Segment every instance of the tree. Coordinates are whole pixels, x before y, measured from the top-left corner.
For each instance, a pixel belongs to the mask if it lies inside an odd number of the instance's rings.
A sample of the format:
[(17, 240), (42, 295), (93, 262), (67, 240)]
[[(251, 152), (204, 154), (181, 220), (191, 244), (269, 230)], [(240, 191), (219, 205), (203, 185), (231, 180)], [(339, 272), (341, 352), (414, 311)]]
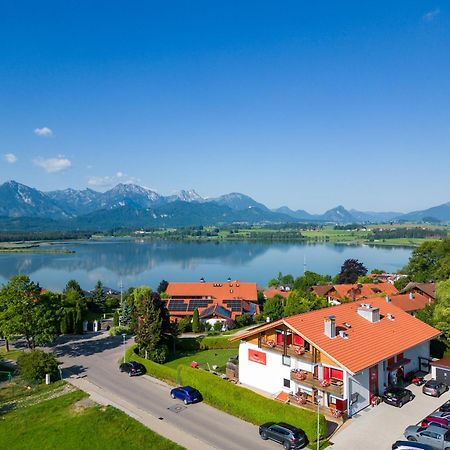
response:
[(4, 335), (8, 337), (14, 334), (24, 336), (29, 348), (32, 349), (41, 344), (46, 344), (52, 341), (59, 333), (59, 302), (56, 296), (50, 293), (41, 296), (41, 289), (38, 284), (30, 281), (29, 277), (22, 275), (18, 275), (11, 278), (9, 282), (0, 290), (0, 329)]
[(192, 322), (192, 330), (194, 333), (198, 333), (200, 330), (200, 326), (199, 313), (198, 308), (196, 308), (193, 313)]
[(413, 250), (408, 263), (402, 271), (407, 274), (412, 281), (419, 282), (426, 282), (435, 280), (436, 271), (439, 264), (441, 242), (437, 241), (425, 241), (418, 247)]
[(113, 326), (115, 327), (119, 326), (119, 314), (117, 310), (116, 310), (113, 315)]
[(349, 283), (351, 284), (356, 283), (359, 276), (365, 276), (367, 273), (367, 269), (362, 263), (355, 259), (347, 259), (341, 267), (341, 271), (338, 275), (338, 280), (337, 284), (345, 284)]
[(373, 279), (368, 276), (364, 276), (362, 275), (358, 277), (357, 282), (359, 284), (373, 283)]
[(274, 278), (270, 280), (269, 279), (268, 286), (269, 287), (277, 287), (279, 286), (279, 282), (278, 279)]
[(370, 273), (373, 274), (377, 275), (381, 275), (381, 274), (385, 273), (385, 271), (380, 269), (379, 269), (376, 268), (372, 269)]
[(105, 296), (102, 281), (98, 280), (95, 286), (93, 296), (93, 300), (97, 311), (104, 311), (105, 307)]
[(305, 293), (309, 293), (312, 287), (316, 285), (325, 284), (331, 281), (331, 277), (328, 275), (323, 276), (323, 275), (310, 271), (305, 271), (304, 275), (298, 277), (294, 282), (293, 286), (295, 290)]
[(185, 317), (178, 321), (177, 324), (178, 331), (181, 333), (188, 332), (186, 331), (191, 331), (191, 317), (189, 316), (185, 316)]
[(433, 313), (433, 321), (436, 328), (443, 332), (445, 338), (449, 343), (450, 337), (450, 278), (447, 280), (439, 283), (436, 290), (436, 300)]
[(398, 278), (394, 283), (395, 288), (399, 291), (403, 290), (411, 280), (410, 279), (410, 278), (406, 276), (401, 276), (403, 277)]
[(137, 318), (137, 328), (136, 341), (141, 354), (146, 352), (151, 359), (159, 363), (163, 363), (167, 359), (169, 341), (173, 339), (175, 331), (169, 319), (169, 314), (165, 305), (161, 300), (159, 294), (151, 291), (148, 287), (139, 287), (134, 289), (134, 307)]
[(68, 290), (72, 289), (78, 292), (81, 297), (85, 296), (84, 295), (84, 293), (79, 284), (76, 280), (72, 279), (67, 282), (64, 290), (63, 293), (66, 294)]
[(69, 328), (68, 323), (67, 314), (63, 313), (62, 316), (60, 326), (60, 331), (62, 335), (68, 334), (69, 332)]
[(294, 289), (290, 293), (285, 303), (283, 316), (288, 316), (303, 313), (313, 310), (322, 308), (327, 306), (327, 302), (325, 298), (317, 296), (309, 292), (307, 293), (303, 293)]
[(76, 306), (75, 310), (74, 323), (74, 333), (77, 334), (82, 334), (83, 332), (83, 324), (82, 326), (83, 321), (81, 307), (80, 303), (79, 302)]
[(266, 300), (263, 311), (264, 317), (268, 317), (272, 320), (276, 320), (282, 317), (284, 312), (284, 308), (283, 304), (284, 300), (282, 296), (276, 296)]
[(163, 279), (159, 284), (158, 288), (157, 289), (158, 294), (162, 294), (164, 291), (165, 293), (169, 284), (166, 280)]
[(223, 326), (222, 322), (218, 320), (218, 321), (215, 322), (213, 326), (214, 331), (219, 332), (222, 330)]

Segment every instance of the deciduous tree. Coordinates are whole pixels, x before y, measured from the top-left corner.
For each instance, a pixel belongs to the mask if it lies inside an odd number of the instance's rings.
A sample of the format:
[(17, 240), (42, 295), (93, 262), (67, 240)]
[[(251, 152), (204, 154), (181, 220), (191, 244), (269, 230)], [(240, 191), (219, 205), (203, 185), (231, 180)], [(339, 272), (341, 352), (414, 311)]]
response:
[(359, 276), (365, 276), (367, 273), (367, 269), (362, 263), (355, 259), (347, 259), (341, 267), (341, 271), (338, 275), (337, 282), (339, 284), (356, 283)]

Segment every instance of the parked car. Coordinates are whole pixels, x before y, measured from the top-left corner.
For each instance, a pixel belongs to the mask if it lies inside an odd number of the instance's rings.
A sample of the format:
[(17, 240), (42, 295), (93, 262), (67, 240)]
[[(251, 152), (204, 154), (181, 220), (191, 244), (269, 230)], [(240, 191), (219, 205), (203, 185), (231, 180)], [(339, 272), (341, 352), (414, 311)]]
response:
[(170, 391), (170, 396), (174, 399), (176, 398), (182, 400), (186, 405), (191, 404), (197, 402), (201, 400), (201, 395), (199, 391), (189, 386), (185, 386), (181, 387), (175, 388)]
[(400, 441), (400, 440), (395, 442), (392, 446), (392, 450), (434, 450), (433, 448), (426, 444), (418, 443), (420, 442), (404, 441)]
[(426, 427), (410, 426), (405, 429), (404, 435), (408, 441), (412, 441), (428, 445), (434, 449), (439, 450), (450, 450), (450, 431), (436, 426), (432, 426)]
[(404, 404), (408, 402), (413, 400), (415, 396), (410, 390), (402, 388), (396, 387), (391, 387), (386, 390), (382, 396), (384, 402), (401, 408)]
[(429, 426), (432, 424), (439, 424), (444, 427), (450, 427), (450, 413), (446, 412), (436, 412), (432, 414), (423, 419), (421, 423), (422, 426)]
[(423, 386), (422, 391), (424, 394), (436, 397), (439, 397), (449, 389), (447, 385), (443, 383), (433, 379), (432, 380), (428, 380)]
[(306, 435), (303, 430), (289, 424), (282, 422), (276, 423), (271, 422), (263, 424), (259, 428), (259, 433), (262, 439), (265, 440), (270, 439), (283, 445), (284, 449), (299, 449), (305, 447), (308, 443)]
[(120, 364), (119, 369), (122, 372), (127, 372), (130, 377), (133, 376), (141, 375), (145, 373), (145, 367), (141, 364), (135, 361), (131, 361), (124, 363)]
[(442, 405), (439, 409), (440, 412), (450, 412), (450, 400), (448, 401)]

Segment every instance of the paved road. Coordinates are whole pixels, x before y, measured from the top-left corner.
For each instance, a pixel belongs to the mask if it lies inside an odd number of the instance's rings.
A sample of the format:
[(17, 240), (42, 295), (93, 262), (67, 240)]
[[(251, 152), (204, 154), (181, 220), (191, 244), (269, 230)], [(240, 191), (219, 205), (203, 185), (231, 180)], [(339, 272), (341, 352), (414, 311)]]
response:
[[(123, 353), (122, 338), (97, 335), (89, 338), (60, 343), (53, 349), (59, 360), (63, 362), (63, 373), (65, 377), (76, 374), (101, 389), (102, 397), (119, 399), (111, 404), (127, 403), (159, 420), (160, 422), (153, 421), (154, 426), (161, 422), (161, 428), (150, 427), (186, 447), (198, 450), (199, 446), (191, 443), (196, 441), (202, 443), (201, 447), (227, 450), (256, 449), (279, 449), (279, 445), (272, 442), (262, 441), (259, 436), (257, 427), (202, 403), (185, 407), (180, 401), (170, 399), (169, 388), (166, 384), (146, 376), (131, 378), (119, 372), (117, 361)], [(190, 441), (182, 438), (186, 436), (192, 437)]]

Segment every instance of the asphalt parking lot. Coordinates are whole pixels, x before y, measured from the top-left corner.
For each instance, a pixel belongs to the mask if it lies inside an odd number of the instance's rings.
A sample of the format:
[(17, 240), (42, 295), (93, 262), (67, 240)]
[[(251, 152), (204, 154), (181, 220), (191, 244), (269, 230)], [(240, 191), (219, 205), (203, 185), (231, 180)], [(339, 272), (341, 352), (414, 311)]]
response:
[(444, 403), (450, 399), (450, 390), (443, 394), (440, 398), (436, 398), (427, 396), (422, 393), (422, 386), (411, 385), (407, 387), (416, 395), (414, 400), (405, 404), (402, 408), (398, 408), (382, 403), (375, 407), (369, 407), (357, 414), (357, 416), (346, 423), (343, 428), (332, 437), (331, 441), (333, 450), (346, 450), (350, 448), (369, 450), (390, 450), (392, 445), (396, 440), (404, 439), (403, 432), (407, 426), (417, 424), (424, 418), (436, 410)]

